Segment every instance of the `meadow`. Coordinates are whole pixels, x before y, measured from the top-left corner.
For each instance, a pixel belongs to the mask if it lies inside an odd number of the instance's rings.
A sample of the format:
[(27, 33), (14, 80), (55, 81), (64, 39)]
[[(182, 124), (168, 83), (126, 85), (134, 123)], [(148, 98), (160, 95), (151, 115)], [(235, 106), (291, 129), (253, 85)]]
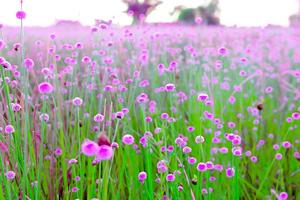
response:
[(1, 73), (0, 114), (0, 199), (97, 199), (106, 200), (143, 199), (184, 200), (261, 199), (300, 200), (300, 155), (299, 151), (300, 111), (300, 29), (272, 27), (266, 28), (235, 28), (176, 25), (154, 25), (117, 27), (100, 24), (94, 28), (65, 26), (45, 28), (0, 28), (0, 69)]

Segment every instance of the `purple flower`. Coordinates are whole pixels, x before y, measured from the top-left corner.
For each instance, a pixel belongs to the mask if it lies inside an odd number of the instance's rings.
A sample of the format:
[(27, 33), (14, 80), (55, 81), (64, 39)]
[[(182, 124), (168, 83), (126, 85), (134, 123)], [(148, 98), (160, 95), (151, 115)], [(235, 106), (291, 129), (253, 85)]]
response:
[(89, 156), (93, 156), (97, 154), (99, 150), (99, 148), (98, 144), (94, 142), (87, 139), (86, 139), (81, 146), (81, 150), (84, 155)]
[(17, 19), (25, 19), (26, 17), (26, 13), (23, 11), (18, 11), (16, 14)]
[(134, 142), (134, 137), (131, 135), (127, 134), (122, 137), (122, 142), (127, 145), (132, 145)]
[(143, 182), (145, 181), (147, 177), (147, 173), (143, 171), (138, 174), (138, 178), (141, 183), (145, 183)]
[(44, 94), (48, 94), (52, 93), (54, 89), (52, 85), (50, 83), (46, 82), (43, 82), (39, 84), (38, 87), (39, 93)]
[(13, 171), (9, 171), (5, 173), (6, 178), (9, 180), (13, 180), (15, 177), (15, 172)]
[(113, 150), (111, 146), (105, 145), (101, 145), (98, 149), (98, 151), (96, 155), (96, 158), (99, 160), (110, 160), (112, 158), (113, 154)]
[(7, 124), (4, 130), (4, 131), (6, 134), (10, 134), (15, 132), (15, 130), (13, 126), (9, 124), (8, 126)]
[(166, 181), (171, 182), (175, 181), (175, 175), (173, 174), (168, 174), (166, 177)]

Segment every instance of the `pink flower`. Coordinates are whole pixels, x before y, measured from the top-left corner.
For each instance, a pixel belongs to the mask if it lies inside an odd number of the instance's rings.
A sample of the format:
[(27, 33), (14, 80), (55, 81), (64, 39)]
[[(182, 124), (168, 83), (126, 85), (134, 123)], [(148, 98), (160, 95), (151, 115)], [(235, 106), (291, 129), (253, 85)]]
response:
[(175, 175), (173, 174), (168, 174), (166, 177), (166, 181), (171, 182), (173, 182), (175, 179)]
[(30, 58), (26, 58), (25, 60), (24, 58), (24, 66), (28, 69), (32, 69), (34, 66), (34, 61), (31, 59)]
[(205, 93), (200, 93), (197, 98), (197, 101), (201, 101), (202, 102), (208, 99), (208, 95)]
[(97, 155), (96, 153), (96, 158), (99, 160), (110, 160), (112, 158), (113, 154), (113, 150), (111, 146), (105, 145), (101, 145), (98, 150)]
[(235, 171), (234, 168), (227, 168), (226, 171), (226, 176), (229, 177), (233, 177), (235, 175)]
[(94, 121), (99, 123), (103, 121), (104, 120), (104, 116), (101, 114), (99, 113), (95, 115), (93, 119), (94, 119)]
[(53, 86), (49, 83), (47, 82), (43, 82), (39, 84), (38, 87), (39, 93), (44, 94), (48, 94), (52, 93), (54, 89), (53, 90)]
[(4, 130), (6, 134), (10, 134), (15, 132), (15, 130), (13, 126), (9, 124), (9, 125), (6, 126)]
[(26, 13), (23, 11), (18, 11), (16, 14), (17, 19), (25, 19), (26, 17)]
[(138, 174), (138, 178), (141, 183), (145, 183), (143, 182), (145, 181), (147, 177), (147, 173), (143, 171)]
[(6, 178), (9, 180), (13, 180), (15, 177), (15, 172), (13, 171), (9, 171), (5, 173)]
[(132, 145), (134, 142), (134, 137), (131, 135), (127, 134), (122, 137), (122, 142), (127, 145)]
[(98, 144), (94, 142), (87, 139), (86, 139), (81, 146), (81, 150), (84, 155), (89, 156), (93, 156), (97, 154), (99, 150), (99, 148)]
[(170, 92), (175, 90), (175, 85), (171, 83), (169, 83), (165, 85), (165, 91)]
[(73, 105), (76, 106), (81, 106), (83, 102), (83, 100), (81, 98), (77, 97), (75, 97), (72, 101)]

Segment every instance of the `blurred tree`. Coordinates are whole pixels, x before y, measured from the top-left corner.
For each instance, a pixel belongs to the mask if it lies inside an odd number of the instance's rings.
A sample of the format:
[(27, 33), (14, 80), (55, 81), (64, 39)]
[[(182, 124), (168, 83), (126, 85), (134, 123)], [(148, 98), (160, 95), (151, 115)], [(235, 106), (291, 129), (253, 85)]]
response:
[(159, 0), (141, 0), (143, 1), (135, 0), (123, 0), (124, 3), (128, 5), (127, 12), (128, 14), (133, 17), (133, 24), (138, 24), (145, 20), (148, 15), (160, 4), (161, 4), (161, 1)]
[(295, 27), (300, 27), (300, 0), (296, 0), (298, 1), (298, 13), (296, 14), (291, 15), (289, 18), (290, 26)]
[(219, 25), (220, 23), (218, 16), (217, 17), (219, 10), (219, 0), (211, 0), (209, 4), (205, 6), (200, 6), (196, 8), (184, 8), (183, 6), (179, 6), (175, 8), (172, 14), (179, 12), (178, 20), (179, 22), (190, 23), (195, 23), (195, 20), (197, 16), (201, 17), (203, 21), (202, 23), (209, 25)]

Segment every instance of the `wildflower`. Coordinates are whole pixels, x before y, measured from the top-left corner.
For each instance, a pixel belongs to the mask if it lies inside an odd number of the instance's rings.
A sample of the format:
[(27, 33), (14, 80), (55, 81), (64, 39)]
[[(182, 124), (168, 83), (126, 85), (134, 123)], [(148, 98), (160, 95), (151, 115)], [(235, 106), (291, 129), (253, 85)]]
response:
[(30, 70), (31, 69), (34, 67), (34, 61), (32, 59), (28, 58), (24, 59), (24, 66), (28, 69)]
[(13, 180), (15, 177), (15, 172), (13, 171), (9, 171), (5, 173), (6, 178), (9, 180)]
[(197, 98), (197, 101), (203, 102), (207, 100), (208, 99), (208, 95), (205, 93), (200, 93)]
[(16, 14), (16, 18), (18, 19), (22, 19), (21, 20), (26, 18), (26, 13), (23, 11), (18, 11)]
[(282, 158), (282, 154), (281, 153), (277, 153), (275, 156), (275, 157), (277, 160), (281, 160)]
[(281, 192), (279, 195), (279, 200), (284, 200), (288, 199), (288, 194), (285, 192)]
[(83, 100), (81, 98), (77, 97), (75, 97), (72, 101), (73, 105), (76, 106), (81, 106), (83, 102)]
[(100, 160), (110, 160), (112, 158), (113, 154), (113, 150), (111, 146), (105, 145), (101, 145), (98, 149), (96, 156), (97, 159)]
[(202, 143), (204, 143), (205, 140), (203, 136), (199, 135), (197, 137), (196, 135), (195, 141), (197, 144)]
[(234, 176), (235, 175), (235, 171), (234, 168), (227, 168), (226, 171), (226, 176), (229, 177), (229, 178)]
[(127, 145), (132, 145), (134, 142), (134, 137), (131, 135), (127, 134), (122, 137), (122, 142)]
[(95, 115), (94, 118), (93, 118), (95, 122), (99, 123), (103, 121), (104, 120), (104, 116), (101, 114), (99, 113)]
[(145, 183), (143, 182), (145, 181), (147, 177), (147, 173), (143, 171), (139, 173), (138, 175), (138, 179), (141, 183)]
[(189, 164), (193, 165), (194, 164), (196, 163), (197, 159), (193, 157), (188, 157), (187, 159)]
[(175, 181), (175, 175), (173, 174), (168, 174), (166, 177), (166, 181), (171, 182)]
[(44, 94), (49, 94), (53, 92), (53, 87), (50, 83), (46, 82), (43, 82), (39, 84), (38, 87), (39, 93)]
[(191, 152), (192, 150), (190, 147), (186, 146), (183, 148), (183, 153), (187, 154)]
[(56, 148), (54, 153), (56, 156), (60, 156), (62, 153), (62, 149), (58, 147), (59, 148)]
[(89, 156), (93, 156), (97, 154), (99, 150), (99, 148), (98, 144), (94, 142), (87, 139), (86, 139), (81, 146), (81, 150), (84, 155)]
[(4, 131), (6, 134), (10, 134), (15, 132), (15, 130), (13, 126), (9, 124), (9, 125), (6, 126), (4, 130)]
[(201, 171), (206, 171), (206, 164), (202, 162), (200, 162), (199, 164), (198, 162), (197, 169), (198, 171), (203, 172)]
[(74, 193), (77, 192), (79, 189), (80, 188), (74, 187), (70, 190)]
[(171, 83), (169, 83), (165, 85), (165, 91), (170, 92), (174, 91), (175, 89), (175, 85)]
[(291, 143), (288, 141), (284, 141), (282, 144), (283, 148), (287, 148), (286, 149), (291, 147)]

